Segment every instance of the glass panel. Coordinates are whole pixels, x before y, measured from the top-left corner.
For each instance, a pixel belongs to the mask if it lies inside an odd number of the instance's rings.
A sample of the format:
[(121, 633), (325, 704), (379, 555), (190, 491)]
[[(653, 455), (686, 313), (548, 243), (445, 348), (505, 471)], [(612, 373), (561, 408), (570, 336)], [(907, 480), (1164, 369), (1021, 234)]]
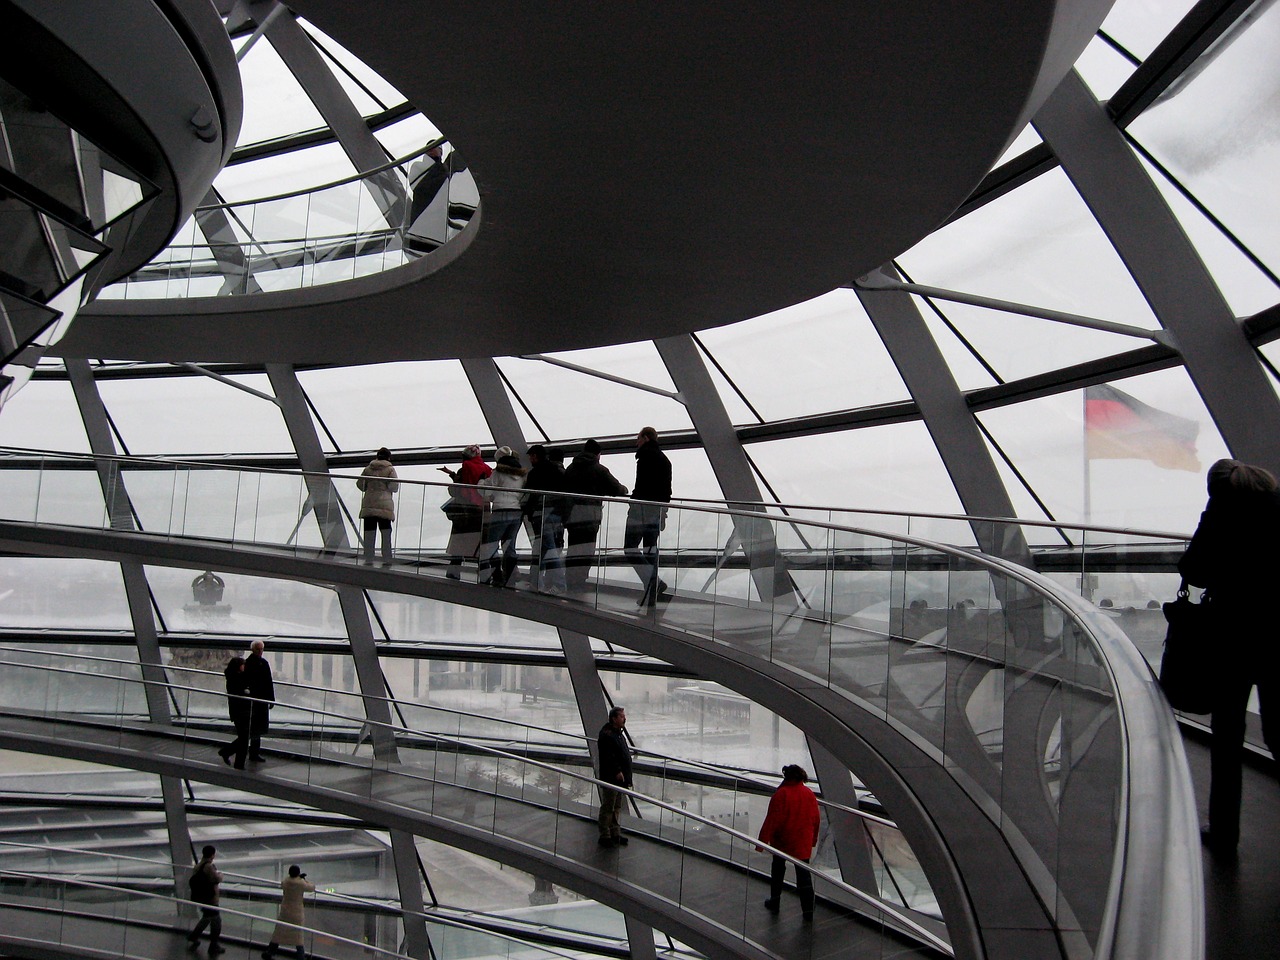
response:
[[(691, 424), (683, 405), (669, 398), (538, 361), (503, 358), (497, 362), (515, 390), (544, 430), (554, 438), (585, 436), (606, 436), (624, 432), (629, 428), (621, 421), (653, 425), (659, 430), (688, 429)], [(641, 356), (634, 357), (633, 362), (617, 362), (616, 353), (605, 372), (669, 391), (674, 389), (664, 371), (657, 370)], [(576, 353), (559, 355), (570, 362), (595, 369), (605, 369), (595, 363), (592, 350), (586, 357)]]
[(1277, 283), (1254, 263), (1170, 182), (1164, 174), (1142, 157), (1143, 163), (1191, 241), (1236, 316), (1245, 317), (1273, 306), (1277, 299)]
[(954, 513), (962, 512), (955, 490), (923, 424), (918, 422), (856, 430), (838, 434), (753, 443), (746, 448), (783, 503), (839, 505), (844, 509), (866, 508)]
[[(455, 360), (384, 364), (298, 372), (298, 379), (342, 450), (375, 450), (380, 446), (418, 449), (443, 446), (464, 446), (473, 442), (492, 442), (488, 427), (460, 363)], [(426, 409), (431, 411), (429, 418), (421, 415)]]
[[(837, 290), (809, 301), (743, 322), (701, 331), (698, 336), (762, 417), (771, 420), (905, 399), (908, 392), (852, 290)], [(779, 364), (778, 357), (790, 358), (789, 362)]]
[(294, 637), (345, 637), (345, 629), (336, 595), (332, 590), (306, 583), (218, 572), (225, 584), (221, 599), (213, 604), (202, 604), (194, 596), (193, 581), (202, 571), (167, 567), (146, 567), (147, 575), (153, 597), (170, 631), (213, 632), (222, 634), (268, 636), (276, 634)]
[(311, 99), (267, 39), (263, 38), (253, 46), (240, 62), (241, 80), (246, 91), (270, 91), (270, 95), (245, 95), (244, 114), (237, 146), (240, 147), (309, 130), (326, 128), (326, 123)]
[[(205, 376), (99, 379), (97, 386), (103, 401), (127, 448), (134, 454), (209, 454), (234, 450), (240, 452), (269, 452), (292, 451), (292, 445), (280, 413), (270, 402)], [(231, 378), (270, 397), (273, 391), (265, 374)]]
[(1194, 0), (1117, 0), (1100, 29), (1109, 34), (1140, 59), (1145, 59), (1194, 5)]
[[(918, 283), (1152, 329), (1158, 326), (1147, 304), (1122, 262), (1063, 172), (1056, 169), (931, 234), (899, 259), (908, 275)], [(1000, 344), (1006, 351), (1042, 352), (1043, 324), (1028, 320), (1026, 332), (1008, 331), (1010, 341)]]
[(1131, 124), (1128, 131), (1274, 272), (1280, 271), (1280, 240), (1272, 226), (1280, 216), (1280, 141), (1275, 137), (1272, 105), (1280, 90), (1280, 68), (1273, 53), (1280, 42), (1280, 8), (1268, 4), (1246, 30), (1229, 35), (1229, 42), (1217, 46), (1212, 57), (1203, 57), (1192, 67), (1190, 78), (1152, 106)]

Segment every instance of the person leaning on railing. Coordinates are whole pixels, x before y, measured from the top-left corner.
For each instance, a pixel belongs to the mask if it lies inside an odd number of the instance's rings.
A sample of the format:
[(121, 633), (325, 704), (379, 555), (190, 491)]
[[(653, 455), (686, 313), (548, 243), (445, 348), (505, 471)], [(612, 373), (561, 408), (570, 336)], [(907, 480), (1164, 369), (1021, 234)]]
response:
[(1235, 858), (1239, 834), (1246, 711), (1252, 688), (1257, 685), (1264, 742), (1275, 757), (1280, 758), (1280, 669), (1275, 633), (1275, 609), (1266, 601), (1280, 582), (1280, 495), (1274, 475), (1259, 467), (1224, 458), (1212, 465), (1207, 475), (1208, 501), (1196, 531), (1177, 567), (1187, 583), (1204, 588), (1218, 636), (1204, 652), (1205, 683), (1213, 683), (1209, 823), (1202, 831), (1202, 838), (1214, 856)]

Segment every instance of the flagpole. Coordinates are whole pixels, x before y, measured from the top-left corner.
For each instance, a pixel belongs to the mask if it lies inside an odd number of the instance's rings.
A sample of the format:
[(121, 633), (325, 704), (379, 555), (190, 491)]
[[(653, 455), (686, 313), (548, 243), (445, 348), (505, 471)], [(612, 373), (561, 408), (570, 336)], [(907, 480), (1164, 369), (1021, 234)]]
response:
[[(1083, 524), (1087, 528), (1091, 522), (1091, 472), (1089, 451), (1087, 387), (1082, 393), (1082, 426)], [(1082, 532), (1080, 547), (1082, 559), (1081, 570), (1081, 593), (1085, 600), (1092, 600), (1092, 590), (1089, 580), (1089, 575), (1085, 569), (1083, 557), (1087, 556), (1086, 545), (1087, 533)]]
[(1082, 432), (1083, 476), (1083, 522), (1086, 527), (1091, 523), (1091, 479), (1088, 430), (1087, 389), (1082, 392)]

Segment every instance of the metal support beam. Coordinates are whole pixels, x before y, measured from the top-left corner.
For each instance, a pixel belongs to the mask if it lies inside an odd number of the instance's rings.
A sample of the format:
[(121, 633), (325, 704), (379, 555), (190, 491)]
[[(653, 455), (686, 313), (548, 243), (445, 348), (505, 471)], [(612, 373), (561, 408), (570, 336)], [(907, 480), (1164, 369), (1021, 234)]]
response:
[[(373, 134), (320, 53), (289, 10), (283, 15), (263, 17), (261, 22), (265, 36), (311, 99), (357, 171), (364, 173), (384, 166), (390, 158)], [(400, 227), (406, 219), (407, 201), (405, 187), (394, 171), (388, 170), (365, 179), (365, 183), (390, 227)]]
[(628, 915), (624, 914), (625, 923), (631, 960), (656, 960), (656, 952), (652, 927)]
[[(589, 738), (594, 738), (606, 721), (609, 707), (605, 697), (588, 636), (560, 627), (559, 634), (584, 733)], [(595, 739), (588, 739), (593, 764), (598, 760)]]
[(1163, 330), (1151, 330), (1136, 326), (1009, 301), (937, 287), (894, 280), (878, 269), (858, 279), (851, 289), (880, 290), (896, 290), (930, 298), (965, 304), (1107, 332), (1151, 341), (1168, 346), (1170, 339)]
[[(879, 889), (875, 875), (867, 832), (860, 818), (852, 814), (837, 812), (828, 816), (828, 823), (834, 839), (842, 880), (878, 897)], [(859, 802), (849, 770), (818, 742), (808, 737), (806, 739), (824, 799), (856, 810)]]
[[(763, 500), (747, 458), (727, 411), (692, 337), (688, 334), (653, 341), (685, 404), (725, 499), (740, 502), (747, 509)], [(772, 521), (762, 518), (758, 521), (745, 517), (735, 517), (734, 527), (750, 565), (752, 579), (762, 600), (766, 603), (795, 596), (782, 554), (778, 550)]]
[[(609, 707), (598, 672), (588, 636), (565, 628), (558, 628), (571, 683), (574, 692), (594, 771), (598, 771), (598, 748), (596, 736), (607, 719)], [(652, 927), (624, 913), (632, 960), (655, 960), (654, 941)]]
[[(149, 588), (143, 565), (135, 560), (120, 560), (120, 568), (135, 638), (142, 677), (149, 682), (144, 693), (151, 722), (166, 724), (173, 722), (170, 703), (161, 685), (169, 683), (160, 648)], [(65, 363), (92, 453), (99, 457), (111, 457), (117, 453), (106, 412), (87, 360), (70, 358)], [(175, 895), (184, 898), (189, 870), (185, 865), (192, 862), (193, 849), (186, 811), (182, 780), (162, 775), (160, 781)], [(112, 529), (131, 531), (137, 529), (130, 501), (118, 469), (108, 461), (98, 460), (97, 469)]]
[(1069, 74), (1032, 119), (1035, 128), (1056, 154), (1061, 165), (1124, 262), (1163, 327), (1172, 333), (1190, 376), (1233, 456), (1280, 473), (1280, 401), (1246, 336), (1187, 235), (1103, 105), (1098, 102), (1077, 73)]
[(266, 364), (266, 370), (296, 453), (301, 469), (307, 473), (308, 502), (315, 515), (326, 551), (348, 548), (349, 544), (340, 501), (332, 482), (327, 476), (328, 466), (304, 396), (293, 367), (287, 364)]
[[(890, 289), (865, 289), (860, 286), (854, 289), (915, 401), (967, 514), (980, 517), (1014, 517), (1016, 512), (973, 415), (922, 315), (908, 293)], [(982, 550), (1032, 568), (1034, 564), (1020, 527), (1015, 524), (994, 525), (975, 521), (972, 528)], [(902, 279), (891, 265), (880, 268), (891, 284)]]
[[(390, 694), (380, 665), (376, 643), (362, 589), (351, 585), (335, 584), (333, 588), (339, 601), (366, 716), (372, 723), (370, 730), (375, 759), (388, 764), (395, 763), (398, 759), (388, 698)], [(315, 427), (293, 368), (287, 365), (268, 364), (268, 373), (302, 469), (314, 475), (327, 474), (327, 466)], [(425, 960), (432, 954), (423, 912), (422, 883), (414, 838), (410, 832), (393, 830), (390, 835), (403, 916), (404, 931), (409, 955), (417, 960)], [(326, 479), (318, 476), (316, 490), (332, 492), (332, 488)], [(342, 527), (342, 546), (346, 545), (345, 527)]]
[(527, 445), (518, 418), (495, 361), (490, 358), (465, 358), (460, 361), (494, 439), (495, 444), (510, 446), (516, 455), (523, 458), (527, 452)]

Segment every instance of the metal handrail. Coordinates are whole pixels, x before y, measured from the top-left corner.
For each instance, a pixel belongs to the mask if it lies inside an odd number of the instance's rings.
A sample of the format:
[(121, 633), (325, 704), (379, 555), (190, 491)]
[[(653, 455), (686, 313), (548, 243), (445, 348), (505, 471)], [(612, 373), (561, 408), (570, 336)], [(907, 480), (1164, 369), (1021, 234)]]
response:
[[(890, 539), (897, 544), (913, 546), (981, 566), (1026, 587), (1032, 594), (1046, 596), (1070, 615), (1105, 663), (1104, 671), (1117, 693), (1117, 709), (1124, 732), (1132, 726), (1117, 692), (1121, 689), (1140, 689), (1142, 684), (1151, 682), (1150, 670), (1132, 660), (1136, 655), (1128, 641), (1103, 616), (1049, 580), (1014, 563), (965, 548), (930, 541), (908, 534), (880, 531), (825, 521), (790, 518), (770, 518), (757, 511), (735, 511), (723, 507), (679, 506), (679, 510), (728, 517), (736, 521), (755, 522), (768, 519), (789, 525), (801, 524), (815, 529)], [(1100, 957), (1106, 957), (1113, 944), (1123, 882), (1130, 865), (1146, 868), (1157, 859), (1165, 863), (1163, 870), (1168, 872), (1167, 859), (1140, 843), (1131, 842), (1128, 817), (1118, 829), (1113, 858), (1112, 880), (1105, 894), (1105, 907), (1099, 937)], [(1128, 809), (1131, 748), (1128, 740), (1122, 739), (1120, 758), (1125, 780), (1120, 786), (1120, 801)], [(1142, 723), (1157, 734), (1163, 732), (1162, 722), (1172, 723), (1172, 717), (1162, 717), (1162, 702), (1151, 704)], [(267, 472), (318, 477), (330, 482), (337, 474), (272, 470)], [(628, 498), (590, 497), (593, 502), (636, 503)], [(447, 484), (427, 481), (400, 481), (439, 487)], [(1167, 930), (1173, 924), (1165, 912), (1161, 916)], [(1052, 891), (1040, 888), (1040, 895), (1052, 898)], [(171, 469), (177, 461), (159, 461)], [(202, 462), (200, 469), (219, 468)], [(1198, 868), (1198, 862), (1186, 866), (1190, 871)], [(263, 469), (234, 467), (238, 470)], [(1123, 673), (1124, 683), (1117, 682)]]
[[(357, 949), (396, 960), (403, 960), (403, 954), (312, 927), (280, 920), (271, 921), (258, 915), (219, 904), (218, 910), (222, 913), (240, 917), (259, 923), (273, 923), (296, 930), (314, 939), (317, 935), (336, 942), (345, 944)], [(161, 894), (124, 886), (80, 879), (63, 878), (61, 882), (88, 889), (114, 892), (142, 898), (199, 908), (207, 905), (189, 899)], [(37, 881), (48, 880), (46, 875), (24, 871), (0, 869), (0, 876)], [(97, 920), (116, 920), (117, 918), (84, 912), (83, 916)], [(21, 908), (21, 904), (6, 903), (0, 900), (0, 908), (7, 906)], [(66, 912), (65, 904), (61, 912)]]
[[(333, 901), (402, 916), (421, 918), (441, 925), (482, 932), (523, 946), (535, 948), (571, 960), (576, 956), (561, 952), (555, 948), (499, 931), (455, 917), (434, 912), (406, 910), (402, 907), (393, 907), (386, 901), (317, 888), (312, 895), (314, 902)], [(51, 851), (98, 858), (114, 862), (120, 860), (164, 868), (172, 873), (191, 870), (194, 866), (118, 853), (110, 853), (52, 844), (33, 844), (0, 839), (0, 847), (13, 847), (44, 852)], [(254, 892), (273, 893), (279, 897), (279, 884), (260, 878), (219, 868), (221, 875), (253, 888)], [(45, 879), (56, 879), (62, 882), (74, 882), (82, 876), (72, 873), (63, 875), (37, 874)], [(141, 892), (139, 888), (117, 884), (121, 889), (131, 892)], [(0, 865), (0, 875), (9, 872)], [(180, 900), (184, 904), (192, 901)]]
[[(731, 510), (740, 507), (748, 515), (759, 517), (762, 509), (802, 510), (838, 514), (861, 514), (878, 516), (943, 520), (970, 523), (1000, 523), (1049, 529), (1063, 529), (1086, 533), (1100, 533), (1176, 541), (1189, 541), (1191, 533), (1149, 530), (1028, 518), (897, 510), (783, 502), (685, 497), (673, 497), (672, 503), (690, 507), (702, 505), (721, 506)], [(50, 451), (22, 447), (0, 446), (0, 455), (19, 454), (42, 459), (51, 457), (71, 459), (114, 460), (161, 465), (183, 465), (196, 468), (311, 474), (302, 471), (234, 463), (223, 464), (209, 460), (185, 460), (181, 458), (116, 455), (112, 456)], [(427, 481), (402, 478), (401, 483), (416, 483), (441, 486), (448, 485), (449, 481)], [(805, 523), (817, 523), (809, 518), (785, 516), (777, 519)], [(532, 492), (561, 496), (573, 496), (560, 491), (542, 491), (526, 488)], [(592, 496), (593, 499), (630, 501), (625, 497)], [(457, 450), (456, 444), (438, 448), (424, 448)], [(338, 473), (319, 474), (334, 477), (346, 475)]]
[[(293, 688), (311, 693), (332, 694), (345, 697), (358, 697), (363, 701), (383, 702), (392, 708), (409, 708), (459, 716), (492, 723), (495, 717), (438, 705), (407, 702), (394, 697), (386, 697), (329, 687), (303, 684), (273, 678), (273, 686)], [(776, 785), (755, 777), (760, 771), (711, 763), (690, 758), (677, 757), (633, 745), (633, 753), (644, 755), (674, 764), (745, 782), (766, 792), (771, 792)], [(882, 826), (898, 828), (892, 820), (864, 810), (826, 799), (819, 795), (817, 799), (820, 806), (828, 807), (834, 811), (850, 814)], [(559, 730), (517, 720), (503, 719), (503, 724), (553, 735), (560, 738), (580, 741), (587, 747), (594, 739), (584, 734)], [(58, 660), (73, 659), (139, 668), (143, 666), (140, 661), (97, 656), (88, 654), (59, 652)], [(170, 663), (160, 665), (162, 669), (200, 674), (219, 680), (224, 679), (224, 674), (216, 671)], [(23, 648), (0, 645), (0, 653), (31, 653)], [(212, 696), (225, 696), (221, 691), (202, 691)], [(293, 708), (294, 704), (283, 704), (276, 701), (278, 705)], [(515, 738), (495, 738), (502, 739), (517, 742)]]

